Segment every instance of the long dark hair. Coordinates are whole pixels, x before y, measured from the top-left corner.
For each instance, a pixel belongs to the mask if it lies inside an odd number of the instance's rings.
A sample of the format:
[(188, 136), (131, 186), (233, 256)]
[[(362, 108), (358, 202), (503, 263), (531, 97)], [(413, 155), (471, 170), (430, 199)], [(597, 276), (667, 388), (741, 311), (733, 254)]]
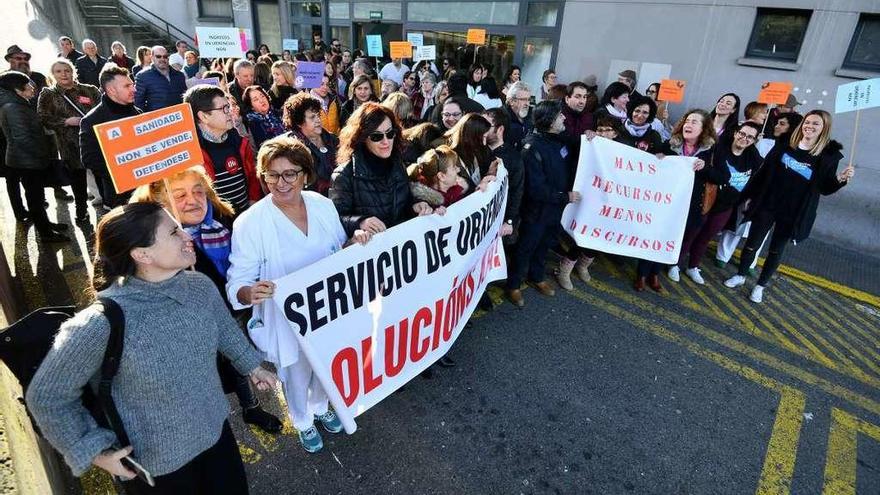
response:
[[(739, 112), (741, 104), (741, 101), (738, 95), (734, 93), (726, 93), (721, 95), (716, 102), (716, 108), (718, 102), (725, 97), (730, 96), (735, 100), (735, 105), (731, 113), (727, 116), (722, 130), (725, 132), (731, 129), (737, 125), (739, 120)], [(713, 127), (714, 125), (714, 119), (716, 115), (716, 110), (714, 106), (713, 109), (709, 112), (709, 116), (713, 121)]]
[(487, 119), (481, 115), (474, 113), (466, 115), (449, 130), (445, 135), (451, 148), (458, 154), (468, 171), (487, 163), (489, 158), (488, 148), (483, 141), (484, 134), (489, 131), (491, 125)]
[(102, 217), (96, 227), (95, 240), (94, 274), (92, 284), (95, 292), (106, 289), (121, 277), (135, 275), (137, 266), (130, 254), (133, 249), (141, 247), (148, 247), (154, 244), (156, 231), (165, 211), (159, 203), (146, 201), (128, 204), (115, 208)]
[(376, 131), (386, 118), (390, 119), (396, 134), (393, 145), (391, 157), (394, 161), (400, 156), (403, 144), (402, 133), (402, 126), (393, 111), (375, 102), (365, 102), (358, 107), (348, 120), (345, 126), (339, 134), (339, 147), (337, 153), (337, 164), (342, 165), (348, 163), (355, 151), (364, 150), (364, 144), (370, 134)]

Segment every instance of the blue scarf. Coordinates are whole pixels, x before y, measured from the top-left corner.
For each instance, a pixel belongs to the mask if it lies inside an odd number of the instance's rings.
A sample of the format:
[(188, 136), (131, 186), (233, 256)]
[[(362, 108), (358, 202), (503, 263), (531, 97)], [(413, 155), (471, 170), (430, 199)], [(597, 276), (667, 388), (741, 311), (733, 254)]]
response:
[(190, 226), (186, 226), (185, 230), (193, 237), (193, 241), (199, 249), (205, 253), (223, 277), (226, 278), (227, 272), (230, 266), (229, 258), (231, 251), (231, 232), (221, 223), (213, 218), (213, 204), (208, 200), (206, 216), (201, 224)]

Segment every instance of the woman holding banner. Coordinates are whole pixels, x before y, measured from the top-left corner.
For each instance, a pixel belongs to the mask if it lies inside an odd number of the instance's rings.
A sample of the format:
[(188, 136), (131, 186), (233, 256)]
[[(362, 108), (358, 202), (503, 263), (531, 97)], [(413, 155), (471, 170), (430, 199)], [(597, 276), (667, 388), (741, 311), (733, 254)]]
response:
[(746, 216), (752, 223), (749, 236), (741, 256), (738, 274), (725, 281), (725, 286), (733, 288), (743, 285), (750, 266), (765, 235), (772, 229), (768, 254), (757, 282), (750, 295), (750, 300), (756, 303), (762, 302), (764, 291), (780, 263), (784, 249), (789, 241), (796, 243), (808, 238), (815, 219), (820, 196), (833, 194), (845, 186), (855, 173), (851, 164), (838, 174), (837, 169), (842, 156), (840, 143), (831, 139), (831, 115), (822, 110), (813, 110), (806, 114), (788, 142), (779, 142), (768, 154), (760, 173), (755, 179), (755, 186)]
[[(327, 432), (336, 433), (342, 431), (341, 421), (328, 406), (328, 398), (299, 346), (298, 342), (284, 315), (272, 300), (275, 286), (270, 280), (281, 278), (342, 249), (349, 241), (332, 202), (316, 192), (303, 189), (316, 178), (315, 164), (307, 146), (293, 138), (282, 136), (265, 142), (258, 155), (258, 173), (269, 192), (267, 196), (256, 203), (235, 221), (232, 237), (226, 293), (235, 310), (253, 308), (253, 316), (248, 324), (249, 335), (254, 343), (276, 367), (278, 375), (283, 384), (289, 415), (298, 433), (301, 445), (309, 453), (321, 451), (323, 440), (314, 425), (316, 418)], [(371, 231), (354, 230), (352, 239), (365, 244), (370, 239)]]
[[(718, 169), (714, 167), (706, 167), (706, 163), (710, 160), (711, 152), (716, 140), (716, 136), (708, 113), (698, 109), (691, 109), (677, 123), (669, 140), (665, 143), (658, 156), (673, 155), (696, 157), (694, 164), (694, 181), (688, 215), (685, 222), (685, 232), (698, 227), (702, 217), (702, 209), (705, 193), (705, 186), (707, 181), (717, 184), (723, 183), (727, 178), (714, 175)], [(644, 289), (642, 277), (647, 275), (647, 281), (652, 290), (659, 292), (662, 290), (658, 275), (661, 265), (654, 262), (645, 262), (639, 273), (634, 287), (637, 291)], [(680, 281), (680, 270), (676, 264), (668, 270), (668, 277), (675, 282)]]
[[(400, 124), (391, 110), (373, 102), (367, 102), (357, 109), (341, 133), (337, 161), (339, 165), (333, 174), (329, 196), (333, 200), (346, 232), (351, 236), (360, 229), (374, 235), (415, 216), (430, 215), (434, 210), (424, 201), (415, 201), (410, 190), (408, 177), (402, 161), (402, 132)], [(443, 213), (446, 209), (438, 208), (438, 213)]]

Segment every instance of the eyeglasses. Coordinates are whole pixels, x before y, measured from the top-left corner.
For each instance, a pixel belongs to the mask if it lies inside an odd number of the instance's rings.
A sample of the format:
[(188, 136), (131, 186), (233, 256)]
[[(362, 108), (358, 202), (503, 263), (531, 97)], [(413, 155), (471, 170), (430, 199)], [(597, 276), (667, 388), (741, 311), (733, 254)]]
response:
[(169, 57), (169, 55), (161, 55), (155, 54), (157, 55), (153, 55), (153, 58), (160, 59), (168, 59)]
[(221, 107), (212, 108), (208, 111), (215, 111), (219, 110), (223, 112), (225, 114), (230, 114), (231, 112), (231, 104), (227, 104)]
[(305, 174), (305, 169), (292, 169), (290, 170), (286, 170), (280, 174), (273, 172), (265, 172), (263, 175), (264, 179), (267, 184), (275, 184), (279, 182), (279, 179), (283, 179), (287, 183), (292, 185), (298, 180), (300, 176)]
[(613, 128), (607, 127), (599, 127), (596, 129), (596, 133), (600, 134), (603, 133), (608, 133), (615, 132)]
[(441, 114), (443, 118), (458, 118), (462, 116), (461, 112), (452, 113), (444, 112)]
[(741, 131), (736, 131), (735, 133), (736, 137), (740, 138), (744, 138), (749, 140), (751, 141), (755, 141), (757, 140), (757, 136), (753, 136), (745, 133)]
[(382, 132), (380, 131), (371, 133), (367, 136), (371, 141), (376, 143), (380, 142), (385, 138), (389, 140), (393, 140), (396, 136), (397, 131), (394, 129), (389, 129), (388, 131)]

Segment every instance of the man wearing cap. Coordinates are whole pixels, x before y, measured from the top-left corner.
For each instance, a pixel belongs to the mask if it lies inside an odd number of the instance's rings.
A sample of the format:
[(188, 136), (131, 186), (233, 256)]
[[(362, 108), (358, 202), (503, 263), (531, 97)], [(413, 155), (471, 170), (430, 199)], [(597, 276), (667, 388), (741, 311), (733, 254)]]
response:
[(75, 66), (79, 82), (83, 84), (89, 84), (100, 88), (99, 79), (99, 75), (107, 61), (105, 58), (98, 55), (98, 49), (96, 43), (90, 39), (85, 39), (82, 43), (82, 47), (85, 54), (76, 61)]
[[(35, 94), (38, 95), (43, 88), (47, 86), (47, 80), (45, 76), (38, 72), (31, 72), (29, 62), (31, 54), (22, 50), (18, 45), (13, 45), (8, 48), (4, 59), (9, 63), (9, 70), (17, 71), (29, 76), (33, 82), (35, 87)], [(30, 103), (35, 110), (37, 103), (37, 98), (33, 98)]]
[(58, 44), (60, 51), (58, 54), (58, 58), (67, 58), (70, 62), (75, 64), (78, 58), (82, 57), (84, 54), (75, 49), (73, 40), (67, 36), (61, 36), (58, 40)]
[(637, 73), (633, 70), (628, 69), (623, 71), (618, 74), (618, 81), (628, 86), (631, 90), (630, 95), (630, 99), (633, 99), (637, 96), (641, 97), (642, 95), (636, 90), (637, 78)]
[(795, 109), (800, 103), (793, 94), (790, 93), (785, 104), (777, 106), (771, 109), (768, 115), (765, 128), (770, 129), (770, 133), (772, 136), (772, 131), (781, 115), (792, 113), (797, 113)]

